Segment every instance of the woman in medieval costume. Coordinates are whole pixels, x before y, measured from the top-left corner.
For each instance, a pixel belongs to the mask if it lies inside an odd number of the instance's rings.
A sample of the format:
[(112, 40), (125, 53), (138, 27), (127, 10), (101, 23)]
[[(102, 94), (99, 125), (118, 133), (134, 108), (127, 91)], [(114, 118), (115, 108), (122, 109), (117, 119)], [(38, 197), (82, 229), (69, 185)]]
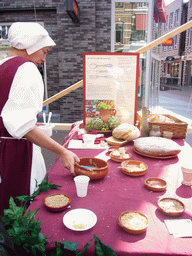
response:
[(66, 149), (41, 131), (36, 124), (38, 114), (42, 109), (44, 90), (44, 86), (42, 78), (37, 66), (46, 61), (46, 56), (49, 51), (55, 44), (45, 29), (40, 24), (31, 22), (17, 22), (12, 24), (8, 32), (8, 39), (11, 47), (11, 51), (7, 58), (0, 60), (0, 173), (1, 177), (0, 190), (0, 214), (3, 215), (3, 209), (9, 208), (9, 199), (11, 195), (14, 198), (21, 195), (29, 195), (33, 193), (37, 184), (41, 183), (45, 176), (46, 172), (45, 165), (39, 146), (44, 148), (60, 156), (63, 166), (69, 170), (74, 175), (74, 163), (80, 159), (72, 152)]

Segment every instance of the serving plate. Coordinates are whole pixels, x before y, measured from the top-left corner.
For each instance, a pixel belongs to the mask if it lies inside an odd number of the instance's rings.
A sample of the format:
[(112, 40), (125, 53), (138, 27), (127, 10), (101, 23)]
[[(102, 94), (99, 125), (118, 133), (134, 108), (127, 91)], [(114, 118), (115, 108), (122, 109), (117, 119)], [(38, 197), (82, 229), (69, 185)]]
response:
[(158, 200), (157, 204), (160, 211), (169, 216), (178, 216), (182, 215), (185, 209), (184, 203), (179, 200), (174, 198), (163, 198)]
[(135, 152), (140, 155), (152, 158), (161, 159), (168, 159), (172, 158), (177, 157), (178, 153), (176, 154), (164, 156), (159, 156), (151, 155), (143, 153), (142, 153), (138, 151), (134, 148), (133, 147), (134, 152)]
[(72, 201), (70, 197), (68, 195), (60, 193), (54, 193), (56, 194), (52, 194), (42, 199), (44, 205), (47, 210), (53, 212), (59, 212), (64, 210), (70, 205)]
[(119, 146), (119, 147), (124, 145), (128, 143), (126, 140), (123, 140), (117, 139), (112, 136), (111, 136), (107, 138), (106, 139), (107, 143), (111, 146)]
[(119, 215), (118, 222), (119, 226), (124, 230), (129, 233), (137, 235), (138, 234), (144, 233), (147, 229), (148, 225), (148, 218), (144, 214), (137, 211), (125, 211)]
[(123, 173), (130, 176), (142, 176), (146, 174), (148, 169), (147, 163), (146, 165), (145, 163), (141, 161), (131, 160), (126, 160), (121, 163), (121, 167), (120, 168)]
[(159, 178), (153, 177), (151, 178), (149, 178), (144, 181), (144, 184), (146, 188), (153, 191), (158, 191), (156, 192), (161, 191), (159, 192), (166, 190), (167, 186), (167, 182), (164, 180)]
[(95, 225), (97, 221), (97, 217), (94, 212), (91, 211), (87, 209), (77, 208), (79, 209), (75, 209), (68, 212), (64, 215), (63, 220), (64, 225), (68, 228), (75, 231), (83, 231), (88, 230), (95, 226)]

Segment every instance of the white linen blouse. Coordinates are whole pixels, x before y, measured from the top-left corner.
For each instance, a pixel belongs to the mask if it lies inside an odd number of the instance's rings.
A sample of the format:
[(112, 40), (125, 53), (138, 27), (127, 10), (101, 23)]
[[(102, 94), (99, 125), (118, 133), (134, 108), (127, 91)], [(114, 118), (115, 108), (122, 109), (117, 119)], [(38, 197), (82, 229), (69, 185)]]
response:
[[(44, 85), (42, 77), (38, 69), (34, 63), (30, 62), (26, 62), (20, 66), (17, 71), (13, 80), (8, 99), (2, 110), (1, 115), (4, 125), (8, 132), (16, 139), (22, 139), (24, 135), (30, 131), (35, 127), (37, 120), (37, 115), (42, 109), (44, 90)], [(41, 153), (41, 148), (34, 144), (33, 145), (33, 149), (32, 166), (31, 175), (30, 194), (32, 194), (35, 190), (37, 179), (37, 184), (41, 183), (45, 176), (46, 172), (45, 162)], [(7, 58), (0, 61), (0, 65), (6, 61), (11, 58)]]

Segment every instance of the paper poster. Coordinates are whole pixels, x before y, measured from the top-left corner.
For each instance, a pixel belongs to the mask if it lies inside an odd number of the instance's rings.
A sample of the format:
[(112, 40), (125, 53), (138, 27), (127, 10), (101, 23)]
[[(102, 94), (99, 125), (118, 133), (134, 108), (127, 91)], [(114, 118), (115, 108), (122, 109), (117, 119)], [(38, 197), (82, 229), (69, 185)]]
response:
[(122, 122), (126, 122), (135, 125), (136, 120), (137, 104), (139, 64), (139, 53), (84, 53), (83, 60), (84, 60), (83, 67), (83, 75), (84, 105), (84, 124), (86, 125), (91, 119), (100, 115), (100, 111), (98, 108), (98, 104), (108, 105), (115, 116), (116, 115)]

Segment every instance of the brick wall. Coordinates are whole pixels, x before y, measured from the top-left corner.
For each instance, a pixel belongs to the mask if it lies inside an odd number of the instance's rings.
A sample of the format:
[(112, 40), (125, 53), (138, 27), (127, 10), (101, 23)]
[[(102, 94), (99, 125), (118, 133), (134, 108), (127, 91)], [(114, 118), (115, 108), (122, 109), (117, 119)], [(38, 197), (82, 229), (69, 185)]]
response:
[[(24, 1), (20, 0), (16, 1), (10, 0), (2, 0), (0, 3), (0, 22), (31, 21), (35, 21), (36, 16), (38, 21), (44, 22), (44, 26), (48, 31), (50, 35), (56, 43), (56, 47), (51, 50), (47, 57), (47, 74), (48, 98), (63, 90), (75, 83), (83, 79), (83, 52), (110, 52), (111, 46), (111, 0), (97, 0), (93, 1), (87, 0), (77, 0), (80, 10), (80, 23), (73, 23), (72, 21), (66, 12), (66, 0), (41, 0), (35, 1), (36, 13), (34, 10), (33, 1)], [(60, 114), (60, 121), (70, 123), (83, 119), (83, 89), (82, 87), (54, 102), (49, 105), (49, 110), (56, 114)]]

